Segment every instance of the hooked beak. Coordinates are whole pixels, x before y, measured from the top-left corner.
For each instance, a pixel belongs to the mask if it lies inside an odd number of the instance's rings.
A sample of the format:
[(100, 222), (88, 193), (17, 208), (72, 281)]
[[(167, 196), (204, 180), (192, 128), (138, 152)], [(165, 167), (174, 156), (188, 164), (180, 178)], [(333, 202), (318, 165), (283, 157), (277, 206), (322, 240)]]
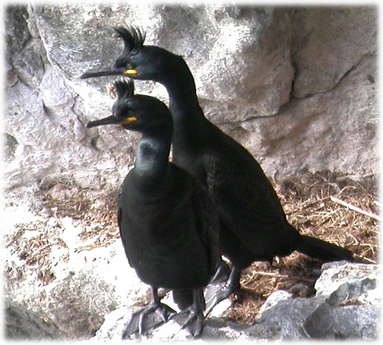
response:
[(127, 69), (129, 70), (121, 69), (110, 69), (108, 70), (104, 70), (96, 72), (86, 72), (80, 76), (80, 79), (84, 79), (89, 78), (104, 76), (110, 76), (117, 75), (130, 77), (128, 76), (134, 76), (138, 74), (138, 71), (135, 69)]
[(113, 124), (118, 125), (128, 125), (131, 123), (135, 122), (139, 119), (135, 117), (121, 118), (119, 118), (113, 115), (110, 116), (99, 120), (92, 121), (87, 123), (86, 128), (90, 128), (98, 126)]

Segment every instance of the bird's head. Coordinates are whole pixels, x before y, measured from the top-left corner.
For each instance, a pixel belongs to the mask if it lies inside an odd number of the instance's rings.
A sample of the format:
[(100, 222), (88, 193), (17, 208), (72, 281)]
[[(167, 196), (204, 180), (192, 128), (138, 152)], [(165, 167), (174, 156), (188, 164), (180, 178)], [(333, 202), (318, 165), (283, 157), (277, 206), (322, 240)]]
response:
[(96, 72), (87, 72), (82, 75), (81, 79), (103, 76), (119, 75), (141, 80), (151, 80), (163, 83), (169, 72), (173, 67), (173, 61), (179, 57), (162, 48), (156, 46), (144, 45), (145, 37), (145, 33), (140, 29), (132, 27), (117, 27), (113, 29), (122, 40), (124, 45), (123, 51), (116, 60), (112, 68), (103, 70)]
[(102, 119), (89, 122), (86, 126), (88, 128), (99, 126), (112, 124), (116, 125), (120, 125), (125, 129), (141, 132), (172, 131), (172, 121), (170, 111), (164, 103), (156, 98), (144, 95), (134, 95), (134, 82), (130, 79), (126, 80), (119, 80), (115, 81), (114, 86), (117, 95), (117, 99), (112, 108), (112, 115)]

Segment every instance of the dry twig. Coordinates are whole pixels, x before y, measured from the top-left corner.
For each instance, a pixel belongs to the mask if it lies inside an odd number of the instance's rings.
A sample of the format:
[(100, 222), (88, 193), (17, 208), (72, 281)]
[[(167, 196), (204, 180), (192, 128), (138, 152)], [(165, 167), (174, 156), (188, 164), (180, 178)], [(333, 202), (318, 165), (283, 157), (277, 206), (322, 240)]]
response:
[(330, 200), (341, 205), (346, 207), (352, 210), (370, 217), (379, 221), (380, 221), (380, 217), (377, 215), (370, 212), (365, 211), (358, 207), (352, 205), (343, 201), (343, 200), (330, 196)]

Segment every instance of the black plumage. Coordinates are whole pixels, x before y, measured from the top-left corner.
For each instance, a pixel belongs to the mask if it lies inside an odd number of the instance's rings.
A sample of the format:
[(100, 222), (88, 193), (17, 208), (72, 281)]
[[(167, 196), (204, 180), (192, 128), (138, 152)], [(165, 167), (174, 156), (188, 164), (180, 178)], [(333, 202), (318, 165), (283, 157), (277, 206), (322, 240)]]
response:
[[(123, 245), (130, 265), (136, 270), (138, 277), (152, 288), (152, 303), (138, 314), (142, 319), (155, 312), (160, 313), (165, 322), (169, 315), (169, 308), (160, 302), (157, 291), (159, 287), (175, 290), (175, 298), (192, 298), (192, 306), (188, 309), (189, 317), (183, 327), (188, 327), (194, 336), (199, 336), (203, 326), (203, 313), (205, 306), (203, 292), (216, 269), (217, 263), (220, 259), (218, 247), (219, 220), (212, 202), (203, 185), (183, 169), (168, 161), (173, 130), (171, 113), (164, 103), (153, 97), (133, 94), (133, 80), (128, 82), (116, 81), (115, 86), (118, 98), (113, 107), (113, 115), (106, 118), (88, 123), (87, 128), (110, 124), (117, 124), (128, 130), (137, 131), (142, 134), (138, 149), (134, 168), (128, 173), (119, 190), (118, 203), (118, 224)], [(132, 323), (126, 326), (125, 336), (129, 335), (137, 330)], [(151, 327), (142, 320), (139, 323), (140, 333)]]
[(157, 81), (167, 88), (174, 125), (173, 146), (173, 162), (190, 172), (206, 185), (210, 195), (217, 205), (220, 218), (220, 238), (221, 252), (230, 260), (234, 267), (230, 275), (226, 287), (209, 302), (212, 306), (238, 288), (241, 270), (247, 267), (254, 261), (271, 261), (275, 257), (287, 256), (295, 250), (324, 261), (353, 260), (353, 254), (346, 249), (316, 238), (302, 235), (287, 220), (278, 196), (258, 163), (246, 149), (206, 119), (197, 99), (194, 79), (186, 63), (183, 58), (157, 46), (144, 45), (145, 36), (139, 29), (118, 27), (114, 30), (123, 40), (125, 49), (111, 69), (98, 72), (91, 72), (83, 74), (82, 78), (116, 74), (124, 75), (136, 79)]

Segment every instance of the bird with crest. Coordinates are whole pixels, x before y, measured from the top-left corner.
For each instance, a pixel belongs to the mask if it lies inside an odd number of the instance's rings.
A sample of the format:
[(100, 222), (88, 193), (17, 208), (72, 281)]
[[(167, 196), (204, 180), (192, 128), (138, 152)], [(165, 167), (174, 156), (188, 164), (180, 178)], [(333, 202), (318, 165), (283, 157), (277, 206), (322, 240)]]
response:
[(137, 80), (153, 80), (165, 86), (169, 97), (169, 105), (174, 125), (174, 132), (172, 142), (172, 162), (189, 172), (205, 185), (216, 206), (220, 221), (220, 254), (229, 259), (232, 267), (229, 276), (227, 266), (222, 260), (211, 283), (212, 286), (222, 286), (212, 289), (213, 293), (207, 293), (206, 298), (209, 311), (218, 303), (240, 287), (240, 273), (254, 261), (272, 262), (273, 258), (286, 256), (296, 251), (325, 262), (342, 260), (353, 261), (353, 254), (348, 250), (325, 240), (302, 234), (288, 221), (276, 192), (258, 162), (243, 146), (221, 130), (206, 118), (198, 100), (194, 78), (186, 62), (182, 57), (156, 45), (145, 45), (145, 32), (135, 27), (118, 27), (114, 30), (122, 40), (124, 48), (112, 67), (101, 71), (84, 73), (81, 78), (88, 78), (113, 75), (121, 75)]
[[(166, 105), (156, 98), (144, 95), (134, 94), (134, 85), (132, 80), (121, 81), (117, 80), (114, 84), (117, 97), (112, 109), (112, 115), (102, 119), (89, 122), (87, 128), (108, 125), (119, 125), (126, 130), (141, 132), (141, 139), (138, 146), (134, 168), (130, 170), (119, 189), (117, 218), (122, 242), (130, 266), (134, 268), (139, 278), (145, 283), (151, 286), (152, 295), (151, 304), (134, 314), (123, 330), (123, 339), (138, 332), (142, 335), (171, 318), (182, 321), (186, 318), (181, 328), (187, 328), (194, 337), (199, 337), (203, 329), (205, 304), (203, 289), (208, 285), (220, 259), (218, 248), (219, 219), (214, 205), (205, 188), (197, 179), (180, 167), (168, 161), (173, 131), (172, 117)], [(179, 314), (175, 315), (175, 311), (160, 301), (158, 287), (173, 290), (175, 301), (184, 306)]]

